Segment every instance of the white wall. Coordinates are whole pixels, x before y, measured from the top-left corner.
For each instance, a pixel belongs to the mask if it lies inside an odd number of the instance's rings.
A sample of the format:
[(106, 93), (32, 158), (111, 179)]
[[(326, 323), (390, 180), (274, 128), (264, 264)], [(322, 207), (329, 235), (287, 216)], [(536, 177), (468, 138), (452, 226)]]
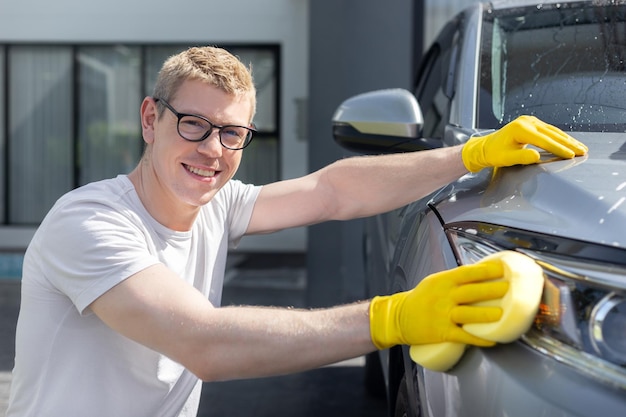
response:
[[(231, 43), (279, 43), (282, 51), (281, 83), (281, 172), (284, 179), (307, 173), (307, 150), (306, 139), (297, 133), (306, 130), (298, 124), (297, 102), (308, 97), (308, 0), (234, 0), (222, 1), (198, 0), (109, 0), (105, 1), (73, 0), (0, 0), (0, 43), (147, 43), (205, 42), (210, 44)], [(247, 238), (242, 241), (241, 250), (278, 250), (301, 251), (306, 247), (306, 230), (302, 228), (273, 235)], [(18, 242), (14, 230), (0, 227), (0, 249), (4, 246), (16, 247), (31, 237), (33, 230), (20, 230)]]

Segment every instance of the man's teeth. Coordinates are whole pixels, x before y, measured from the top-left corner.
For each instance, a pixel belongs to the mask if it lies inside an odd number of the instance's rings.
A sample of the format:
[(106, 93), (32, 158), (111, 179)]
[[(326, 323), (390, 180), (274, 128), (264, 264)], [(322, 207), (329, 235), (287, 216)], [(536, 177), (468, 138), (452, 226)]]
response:
[(189, 166), (187, 166), (187, 169), (191, 172), (197, 175), (199, 175), (205, 177), (212, 177), (216, 174), (214, 170), (205, 170)]

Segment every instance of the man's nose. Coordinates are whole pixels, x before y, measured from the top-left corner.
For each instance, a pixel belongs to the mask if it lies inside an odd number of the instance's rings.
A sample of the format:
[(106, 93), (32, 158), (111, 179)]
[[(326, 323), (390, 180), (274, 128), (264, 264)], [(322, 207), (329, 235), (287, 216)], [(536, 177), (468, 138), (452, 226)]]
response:
[(208, 137), (206, 138), (199, 144), (198, 149), (199, 152), (215, 157), (221, 156), (223, 151), (223, 147), (221, 143), (219, 133), (219, 129), (213, 128)]

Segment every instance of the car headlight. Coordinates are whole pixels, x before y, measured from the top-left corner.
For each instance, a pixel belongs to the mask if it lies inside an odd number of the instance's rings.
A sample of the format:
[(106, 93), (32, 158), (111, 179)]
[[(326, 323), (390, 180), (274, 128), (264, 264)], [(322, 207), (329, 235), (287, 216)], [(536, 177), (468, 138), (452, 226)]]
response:
[[(523, 336), (521, 340), (536, 350), (606, 383), (626, 390), (626, 266), (576, 256), (577, 251), (564, 251), (564, 247), (586, 245), (582, 242), (569, 242), (565, 244), (565, 239), (549, 237), (543, 238), (536, 234), (483, 224), (464, 223), (447, 228), (447, 235), (453, 247), (459, 264), (471, 264), (494, 252), (502, 250), (515, 250), (531, 257), (543, 268), (546, 279), (541, 304), (532, 329)], [(594, 247), (596, 252), (602, 248)], [(621, 260), (626, 259), (623, 252)], [(606, 248), (610, 251), (616, 248)]]

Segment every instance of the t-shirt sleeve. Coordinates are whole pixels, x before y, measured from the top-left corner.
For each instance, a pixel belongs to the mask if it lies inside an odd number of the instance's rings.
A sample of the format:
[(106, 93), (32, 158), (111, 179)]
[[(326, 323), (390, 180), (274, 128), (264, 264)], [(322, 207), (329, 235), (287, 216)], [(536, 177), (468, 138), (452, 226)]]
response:
[(249, 184), (245, 184), (237, 180), (231, 180), (220, 192), (222, 198), (224, 198), (223, 203), (226, 204), (227, 220), (229, 227), (229, 247), (234, 248), (238, 245), (242, 237), (244, 236), (250, 222), (256, 200), (262, 187)]
[(152, 265), (159, 263), (158, 259), (149, 252), (145, 235), (140, 222), (136, 221), (130, 212), (105, 202), (75, 202), (59, 209), (41, 225), (47, 229), (41, 234), (43, 241), (40, 241), (42, 270), (48, 280), (60, 291), (67, 295), (81, 314), (96, 299), (114, 286), (136, 273)]

